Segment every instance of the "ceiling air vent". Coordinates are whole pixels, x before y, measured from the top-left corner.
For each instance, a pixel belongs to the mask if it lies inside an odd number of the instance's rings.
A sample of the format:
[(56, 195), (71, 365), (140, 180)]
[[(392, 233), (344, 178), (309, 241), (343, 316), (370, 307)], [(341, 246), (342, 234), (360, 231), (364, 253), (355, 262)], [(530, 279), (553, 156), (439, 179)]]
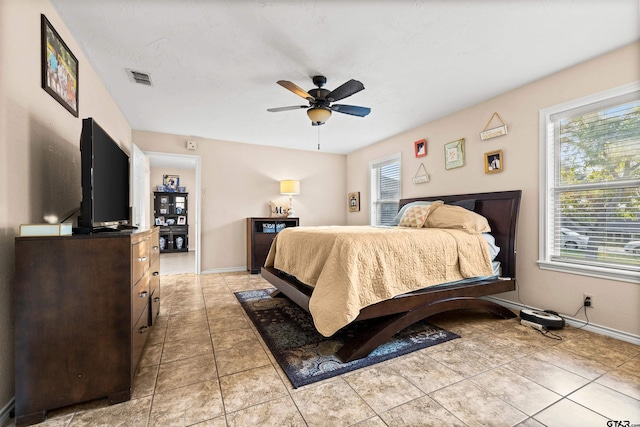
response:
[(150, 74), (133, 70), (129, 69), (127, 69), (130, 78), (133, 82), (150, 86), (152, 86), (152, 84)]

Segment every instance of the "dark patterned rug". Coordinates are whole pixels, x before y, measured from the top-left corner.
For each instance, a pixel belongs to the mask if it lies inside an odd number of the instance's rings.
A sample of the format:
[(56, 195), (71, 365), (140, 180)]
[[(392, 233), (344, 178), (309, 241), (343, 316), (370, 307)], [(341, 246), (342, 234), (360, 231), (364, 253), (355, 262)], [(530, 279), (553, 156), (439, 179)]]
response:
[(460, 337), (423, 321), (417, 323), (394, 335), (390, 341), (377, 348), (368, 357), (344, 364), (336, 357), (336, 352), (347, 339), (354, 336), (367, 325), (368, 321), (356, 322), (342, 329), (331, 337), (327, 338), (318, 333), (309, 314), (285, 297), (277, 298), (269, 297), (273, 289), (236, 292), (236, 296), (261, 335), (277, 361), (296, 388), (377, 363), (424, 348), (445, 342)]

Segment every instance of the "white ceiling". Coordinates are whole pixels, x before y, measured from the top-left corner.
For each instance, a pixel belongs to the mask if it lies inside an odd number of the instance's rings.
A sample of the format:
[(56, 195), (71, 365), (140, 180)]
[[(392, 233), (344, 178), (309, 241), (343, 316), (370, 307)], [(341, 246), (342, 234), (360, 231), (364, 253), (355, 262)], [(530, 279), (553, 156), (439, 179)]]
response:
[[(274, 0), (51, 0), (56, 9), (134, 129), (308, 150), (315, 150), (319, 141), (324, 152), (347, 153), (475, 104), (525, 84), (640, 39), (639, 0), (490, 0), (435, 1), (431, 0), (320, 0), (312, 1)], [(310, 77), (321, 73), (328, 78), (326, 88), (333, 89), (352, 78), (362, 81), (366, 89), (339, 103), (371, 107), (372, 111), (365, 119), (335, 112), (325, 125), (313, 128), (304, 110), (270, 113), (266, 108), (306, 104), (304, 100), (276, 84), (277, 80), (289, 80), (307, 90), (314, 88)], [(125, 69), (150, 73), (154, 87), (133, 84)], [(82, 96), (88, 96), (80, 86), (79, 109), (82, 118)], [(82, 62), (79, 82), (82, 87)]]

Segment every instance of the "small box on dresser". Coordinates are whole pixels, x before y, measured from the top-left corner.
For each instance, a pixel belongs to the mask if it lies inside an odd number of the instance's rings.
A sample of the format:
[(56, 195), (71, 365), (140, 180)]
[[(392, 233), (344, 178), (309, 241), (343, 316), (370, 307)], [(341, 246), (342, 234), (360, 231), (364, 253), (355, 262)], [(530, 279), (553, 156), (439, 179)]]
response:
[(22, 426), (44, 421), (48, 410), (108, 396), (110, 404), (119, 403), (130, 399), (136, 369), (152, 323), (158, 312), (160, 299), (158, 228), (132, 233), (107, 233), (78, 236), (16, 237), (15, 337), (16, 341), (15, 398), (16, 426)]

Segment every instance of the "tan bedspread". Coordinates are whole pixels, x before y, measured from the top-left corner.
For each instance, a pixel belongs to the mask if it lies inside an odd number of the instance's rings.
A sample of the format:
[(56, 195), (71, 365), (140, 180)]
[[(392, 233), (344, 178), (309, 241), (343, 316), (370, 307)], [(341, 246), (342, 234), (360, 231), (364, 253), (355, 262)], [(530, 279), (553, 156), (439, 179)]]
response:
[(481, 235), (453, 229), (413, 228), (396, 227), (386, 228), (367, 226), (334, 226), (330, 227), (296, 227), (286, 228), (277, 235), (273, 243), (265, 264), (294, 276), (300, 281), (314, 288), (310, 301), (310, 311), (317, 329), (323, 336), (330, 336), (356, 318), (362, 308), (404, 293), (435, 285), (471, 277), (493, 275), (487, 242)]

